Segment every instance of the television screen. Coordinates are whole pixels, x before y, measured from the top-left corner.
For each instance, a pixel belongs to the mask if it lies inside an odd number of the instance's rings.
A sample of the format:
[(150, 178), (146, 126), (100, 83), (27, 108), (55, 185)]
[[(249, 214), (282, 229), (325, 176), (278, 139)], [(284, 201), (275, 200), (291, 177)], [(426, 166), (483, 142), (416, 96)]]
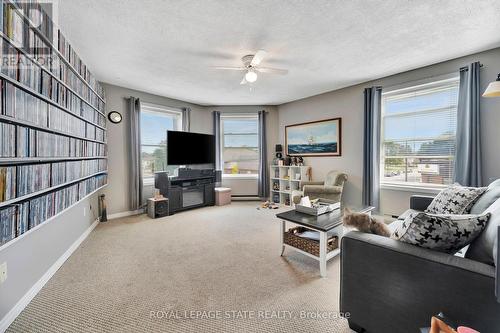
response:
[(213, 135), (176, 131), (167, 131), (167, 161), (168, 165), (182, 165), (215, 163), (215, 136)]

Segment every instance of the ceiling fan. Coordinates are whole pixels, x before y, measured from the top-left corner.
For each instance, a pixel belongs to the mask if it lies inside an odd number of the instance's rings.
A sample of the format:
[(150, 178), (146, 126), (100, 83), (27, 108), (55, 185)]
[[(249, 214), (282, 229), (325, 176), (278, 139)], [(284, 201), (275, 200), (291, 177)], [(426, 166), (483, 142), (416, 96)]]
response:
[(246, 71), (246, 72), (240, 84), (245, 85), (243, 84), (252, 83), (256, 81), (258, 77), (258, 73), (265, 73), (282, 75), (286, 75), (289, 71), (285, 69), (281, 69), (264, 67), (259, 66), (262, 61), (267, 54), (267, 52), (263, 50), (259, 50), (255, 55), (246, 55), (241, 58), (244, 66), (238, 67), (230, 67), (218, 66), (214, 68), (224, 70), (229, 70)]

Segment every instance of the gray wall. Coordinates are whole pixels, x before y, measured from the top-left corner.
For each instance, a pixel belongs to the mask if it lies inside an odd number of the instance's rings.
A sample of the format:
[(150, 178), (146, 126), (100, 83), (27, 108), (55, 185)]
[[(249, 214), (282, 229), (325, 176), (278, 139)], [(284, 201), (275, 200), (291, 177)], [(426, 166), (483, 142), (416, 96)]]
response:
[[(108, 207), (108, 214), (120, 213), (129, 211), (128, 197), (129, 185), (129, 165), (130, 151), (128, 141), (129, 140), (128, 129), (129, 115), (127, 111), (125, 98), (132, 96), (138, 98), (142, 101), (176, 108), (189, 107), (192, 109), (191, 118), (191, 131), (202, 133), (212, 133), (212, 117), (203, 107), (185, 102), (116, 86), (107, 84), (103, 84), (106, 94), (106, 114), (112, 111), (117, 111), (121, 113), (123, 117), (123, 121), (118, 124), (108, 123), (108, 186), (104, 192), (106, 195)], [(147, 194), (152, 193), (152, 186), (144, 188)]]
[[(92, 196), (80, 202), (64, 213), (10, 244), (0, 252), (0, 263), (6, 262), (8, 267), (7, 280), (0, 287), (0, 320), (4, 317), (29, 290), (90, 226), (97, 219), (97, 202), (98, 192)], [(83, 215), (86, 208), (86, 216)]]
[[(500, 48), (441, 63), (335, 91), (288, 103), (279, 106), (279, 124), (280, 140), (284, 142), (284, 129), (286, 125), (316, 120), (338, 117), (342, 117), (342, 157), (316, 157), (306, 158), (306, 163), (312, 166), (314, 179), (320, 181), (329, 170), (345, 170), (349, 175), (349, 181), (346, 186), (345, 198), (347, 203), (353, 205), (361, 203), (362, 190), (363, 110), (363, 88), (375, 85), (390, 87), (405, 83), (457, 72), (459, 68), (475, 61), (480, 61), (484, 66), (481, 71), (481, 89), (484, 90), (489, 82), (494, 81), (500, 70)], [(498, 138), (497, 134), (500, 121), (500, 98), (481, 98), (483, 165), (484, 184), (489, 183), (493, 179), (500, 178), (500, 155), (498, 151)], [(407, 208), (409, 196), (415, 192), (388, 190), (383, 190), (381, 194), (381, 211), (387, 214), (399, 214)]]

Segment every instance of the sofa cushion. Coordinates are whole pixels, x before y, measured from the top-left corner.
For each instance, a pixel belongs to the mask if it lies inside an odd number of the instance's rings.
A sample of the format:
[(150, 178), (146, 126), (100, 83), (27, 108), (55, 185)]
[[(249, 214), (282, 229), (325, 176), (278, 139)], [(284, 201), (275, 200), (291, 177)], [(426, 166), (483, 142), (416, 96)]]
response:
[(497, 200), (484, 211), (487, 213), (491, 213), (491, 217), (486, 227), (476, 240), (471, 244), (465, 256), (467, 258), (485, 263), (491, 265), (496, 265), (497, 261), (497, 255), (498, 237), (497, 232), (500, 225), (500, 200)]
[(423, 212), (416, 212), (408, 215), (398, 228), (392, 233), (391, 238), (422, 247), (452, 254), (457, 252), (465, 246), (471, 243), (481, 232), (485, 227), (491, 214), (487, 213), (480, 215), (442, 215), (430, 214)]
[(467, 214), (474, 203), (486, 190), (486, 188), (464, 187), (457, 184), (454, 184), (441, 191), (433, 200), (429, 206), (425, 211), (426, 213), (435, 214), (452, 214), (456, 215)]
[(400, 228), (401, 224), (405, 221), (398, 219), (392, 222), (393, 223), (388, 224), (388, 227), (391, 233), (392, 235), (396, 229)]
[(413, 209), (409, 209), (407, 210), (398, 217), (397, 220), (405, 220), (410, 214), (415, 213), (421, 212), (421, 211)]
[(482, 213), (496, 201), (500, 198), (500, 179), (497, 179), (488, 186), (486, 191), (482, 194), (474, 204), (471, 209), (470, 214), (478, 214)]

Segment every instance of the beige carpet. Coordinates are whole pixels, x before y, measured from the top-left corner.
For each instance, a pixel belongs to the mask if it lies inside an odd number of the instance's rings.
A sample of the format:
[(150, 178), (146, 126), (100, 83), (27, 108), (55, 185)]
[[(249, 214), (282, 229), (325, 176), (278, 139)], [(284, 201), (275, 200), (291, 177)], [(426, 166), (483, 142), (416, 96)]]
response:
[(257, 210), (256, 202), (234, 202), (229, 206), (204, 208), (181, 213), (162, 219), (152, 220), (145, 216), (132, 217), (101, 223), (59, 270), (9, 328), (7, 332), (308, 332), (350, 332), (345, 320), (338, 319), (339, 285), (339, 257), (332, 259), (328, 264), (328, 278), (320, 279), (318, 262), (287, 249), (284, 259), (279, 256), (279, 224), (275, 216), (278, 210)]

